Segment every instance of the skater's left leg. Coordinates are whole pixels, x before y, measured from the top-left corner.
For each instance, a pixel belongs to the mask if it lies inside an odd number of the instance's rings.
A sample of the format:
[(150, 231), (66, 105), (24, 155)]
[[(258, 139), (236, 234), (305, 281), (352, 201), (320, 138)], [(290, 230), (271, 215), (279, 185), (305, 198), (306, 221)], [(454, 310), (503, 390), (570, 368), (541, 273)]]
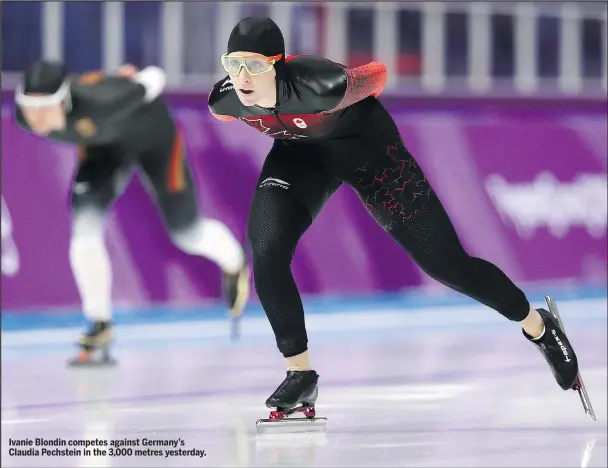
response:
[(139, 165), (149, 184), (172, 240), (177, 247), (184, 252), (206, 258), (217, 264), (223, 272), (225, 298), (234, 317), (240, 315), (247, 301), (249, 292), (249, 275), (244, 250), (230, 229), (219, 220), (204, 218), (200, 215), (195, 183), (188, 163), (182, 138), (175, 128), (167, 134), (165, 147), (160, 147), (155, 151), (143, 154), (139, 159)]
[[(549, 363), (560, 386), (565, 389), (573, 386), (578, 370), (576, 356), (566, 336), (547, 311), (532, 309), (523, 292), (496, 266), (485, 260), (471, 256), (464, 250), (450, 219), (421, 169), (399, 139), (378, 150), (353, 184), (368, 210), (385, 230), (402, 246), (407, 250), (414, 260), (428, 275), (447, 286), (476, 300), (497, 311), (509, 320), (519, 323), (527, 338), (535, 342)], [(551, 340), (545, 340), (545, 326), (553, 336)]]
[(125, 160), (119, 147), (82, 147), (79, 152), (79, 166), (72, 186), (71, 201), (71, 233), (69, 253), (69, 260), (80, 297), (84, 314), (91, 322), (90, 328), (79, 340), (81, 352), (78, 358), (71, 363), (75, 365), (94, 363), (91, 359), (100, 349), (104, 355), (103, 362), (107, 362), (107, 354), (112, 332), (112, 302), (111, 298), (112, 282), (112, 271), (110, 259), (104, 240), (105, 224), (107, 214), (115, 201), (121, 194), (130, 177), (131, 167)]
[(372, 157), (364, 171), (360, 171), (358, 182), (352, 184), (370, 213), (389, 234), (408, 251), (414, 260), (428, 275), (451, 288), (468, 296), (494, 309), (510, 320), (518, 322), (531, 328), (539, 325), (532, 320), (527, 320), (531, 312), (531, 308), (523, 292), (497, 267), (488, 261), (471, 256), (464, 250), (450, 219), (421, 169), (400, 141), (383, 146), (381, 154)]

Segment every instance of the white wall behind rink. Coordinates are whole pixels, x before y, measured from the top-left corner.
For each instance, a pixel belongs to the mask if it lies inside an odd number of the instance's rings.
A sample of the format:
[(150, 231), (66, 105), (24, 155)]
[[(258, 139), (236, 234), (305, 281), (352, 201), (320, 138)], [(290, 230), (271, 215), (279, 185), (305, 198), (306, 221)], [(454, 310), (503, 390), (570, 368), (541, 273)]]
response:
[[(373, 59), (387, 64), (390, 75), (387, 89), (404, 94), (412, 86), (411, 93), (439, 94), (448, 89), (456, 93), (491, 94), (513, 88), (513, 92), (526, 95), (542, 92), (545, 86), (555, 87), (550, 94), (573, 96), (590, 93), (605, 98), (608, 62), (606, 2), (564, 2), (554, 3), (532, 2), (354, 2), (325, 2), (322, 6), (324, 20), (311, 13), (296, 13), (297, 2), (267, 2), (268, 14), (282, 27), (287, 44), (292, 43), (290, 26), (296, 18), (300, 23), (301, 43), (337, 62), (346, 63), (348, 47), (348, 12), (353, 9), (364, 8), (373, 10)], [(171, 88), (207, 88), (224, 74), (218, 59), (222, 53), (231, 30), (241, 17), (244, 5), (263, 2), (218, 2), (211, 8), (206, 8), (203, 16), (213, 31), (213, 40), (204, 40), (196, 55), (174, 52), (183, 50), (188, 37), (197, 37), (188, 22), (193, 7), (186, 2), (163, 2), (160, 27), (162, 38), (161, 64), (168, 74)], [(419, 77), (405, 79), (397, 75), (398, 10), (417, 10), (421, 12), (421, 73)], [(491, 76), (492, 46), (490, 18), (493, 13), (508, 13), (514, 15), (515, 76), (511, 79), (497, 79)], [(464, 12), (468, 19), (468, 69), (466, 77), (456, 81), (446, 76), (445, 49), (446, 15), (451, 12)], [(105, 2), (102, 9), (103, 67), (109, 70), (116, 69), (124, 60), (124, 2)], [(559, 72), (557, 79), (542, 80), (537, 74), (537, 18), (541, 15), (557, 17), (560, 21)], [(583, 76), (581, 51), (582, 37), (582, 23), (587, 17), (602, 21), (601, 55), (603, 75), (598, 79), (585, 80)], [(45, 58), (61, 59), (63, 48), (63, 2), (45, 2), (43, 16), (43, 54)], [(205, 69), (210, 69), (208, 63), (213, 63), (214, 71), (188, 73), (196, 60), (205, 62)], [(326, 37), (322, 44), (316, 44), (320, 37)]]

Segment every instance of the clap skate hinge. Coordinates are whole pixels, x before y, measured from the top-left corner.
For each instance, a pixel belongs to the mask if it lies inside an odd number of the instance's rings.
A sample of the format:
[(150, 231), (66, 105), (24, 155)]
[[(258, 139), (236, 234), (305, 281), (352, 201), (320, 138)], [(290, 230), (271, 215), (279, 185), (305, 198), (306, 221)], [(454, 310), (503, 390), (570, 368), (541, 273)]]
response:
[[(301, 406), (285, 410), (278, 409), (270, 412), (269, 419), (261, 419), (256, 422), (256, 426), (258, 434), (301, 432), (310, 433), (325, 433), (327, 418), (317, 418), (314, 405), (301, 405)], [(286, 417), (296, 413), (303, 413), (304, 417), (300, 418)]]
[[(584, 411), (596, 422), (596, 417), (584, 383), (579, 370), (577, 378), (572, 387), (572, 389), (578, 392)], [(555, 303), (549, 296), (545, 296), (545, 298), (549, 311), (557, 321), (563, 333), (565, 333), (564, 326)]]
[(316, 412), (314, 406), (310, 405), (304, 405), (286, 410), (280, 410), (278, 407), (276, 411), (271, 411), (269, 418), (272, 421), (281, 420), (287, 416), (298, 412), (302, 412), (306, 418), (312, 419), (316, 416)]

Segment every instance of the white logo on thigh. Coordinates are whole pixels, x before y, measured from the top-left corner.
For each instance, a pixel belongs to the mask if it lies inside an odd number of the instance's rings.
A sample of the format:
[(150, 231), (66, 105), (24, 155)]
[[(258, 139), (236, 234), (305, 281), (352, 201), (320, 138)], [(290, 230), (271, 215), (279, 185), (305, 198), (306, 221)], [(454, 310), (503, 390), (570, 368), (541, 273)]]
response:
[(294, 118), (293, 121), (294, 124), (298, 127), (302, 129), (308, 128), (306, 123), (303, 119), (299, 118)]
[(286, 190), (289, 188), (290, 184), (287, 182), (280, 179), (272, 178), (266, 178), (259, 186), (260, 188), (269, 187), (278, 187), (283, 189)]

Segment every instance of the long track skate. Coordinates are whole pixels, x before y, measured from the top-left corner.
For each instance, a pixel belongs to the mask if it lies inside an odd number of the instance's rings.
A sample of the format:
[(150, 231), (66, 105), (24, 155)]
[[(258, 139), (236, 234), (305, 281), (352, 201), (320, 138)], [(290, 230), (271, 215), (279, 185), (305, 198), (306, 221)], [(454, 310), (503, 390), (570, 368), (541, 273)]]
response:
[[(577, 377), (572, 389), (577, 391), (579, 395), (584, 411), (596, 422), (596, 416), (594, 411), (579, 369)], [(549, 296), (545, 296), (545, 298), (549, 311), (557, 321), (561, 329), (565, 334), (565, 329), (556, 305), (554, 301)]]
[(110, 367), (116, 365), (116, 361), (110, 356), (110, 345), (112, 340), (111, 335), (111, 328), (102, 330), (98, 335), (91, 335), (92, 331), (82, 336), (78, 344), (80, 348), (80, 353), (74, 358), (67, 362), (70, 367)]
[(91, 351), (83, 350), (78, 354), (79, 355), (68, 362), (69, 367), (111, 367), (116, 365), (117, 361), (110, 356), (108, 344), (100, 349)]
[[(279, 409), (271, 411), (268, 419), (257, 419), (256, 426), (257, 433), (261, 435), (268, 434), (297, 433), (326, 433), (327, 418), (323, 417), (316, 417), (315, 405), (301, 404), (303, 405), (286, 410)], [(305, 418), (291, 418), (287, 416), (300, 412), (304, 414)]]

